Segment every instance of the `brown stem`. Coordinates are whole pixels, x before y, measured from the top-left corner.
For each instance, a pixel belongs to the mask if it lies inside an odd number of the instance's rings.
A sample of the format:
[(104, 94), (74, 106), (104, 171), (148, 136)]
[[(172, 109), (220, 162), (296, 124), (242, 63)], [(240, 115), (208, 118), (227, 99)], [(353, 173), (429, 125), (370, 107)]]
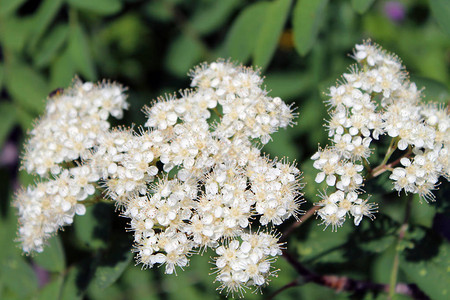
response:
[(303, 281), (300, 279), (302, 278), (298, 278), (289, 283), (277, 290), (267, 298), (265, 299), (267, 300), (271, 300), (273, 299), (279, 294), (283, 291), (291, 287), (297, 286), (301, 284)]
[(404, 155), (400, 157), (394, 161), (388, 164), (382, 164), (372, 169), (369, 173), (367, 177), (367, 179), (371, 179), (380, 175), (386, 171), (391, 169), (400, 163), (400, 161), (402, 158), (409, 157), (412, 152), (411, 150), (407, 150), (409, 151)]
[(281, 238), (280, 237), (280, 241), (285, 241), (290, 234), (297, 228), (303, 224), (303, 222), (310, 218), (317, 210), (321, 208), (321, 206), (316, 206), (318, 205), (311, 207), (309, 210), (286, 230), (284, 232)]

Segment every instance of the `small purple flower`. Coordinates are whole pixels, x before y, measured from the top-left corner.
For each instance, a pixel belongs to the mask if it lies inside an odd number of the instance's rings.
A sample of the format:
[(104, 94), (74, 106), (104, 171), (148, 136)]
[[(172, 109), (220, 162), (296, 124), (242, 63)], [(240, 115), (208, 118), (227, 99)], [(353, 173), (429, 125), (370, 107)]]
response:
[(384, 8), (384, 12), (386, 16), (390, 19), (395, 22), (399, 22), (403, 20), (405, 17), (405, 8), (403, 4), (397, 1), (389, 1), (385, 3)]

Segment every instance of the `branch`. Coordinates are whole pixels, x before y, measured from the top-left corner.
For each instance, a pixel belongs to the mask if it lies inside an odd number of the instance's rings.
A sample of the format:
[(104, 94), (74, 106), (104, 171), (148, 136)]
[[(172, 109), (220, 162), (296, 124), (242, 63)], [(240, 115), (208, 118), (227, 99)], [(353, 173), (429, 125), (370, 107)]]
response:
[[(389, 293), (390, 285), (386, 284), (375, 283), (368, 281), (356, 280), (345, 276), (329, 275), (321, 275), (314, 272), (305, 267), (299, 262), (289, 253), (287, 251), (283, 251), (283, 257), (294, 267), (298, 274), (303, 277), (303, 282), (312, 282), (333, 289), (337, 292), (345, 291), (350, 292), (378, 292)], [(405, 295), (418, 300), (425, 300), (430, 298), (414, 284), (397, 283), (395, 287), (395, 293)], [(291, 286), (298, 285), (299, 280), (296, 280), (297, 284), (291, 283), (283, 287), (279, 291), (275, 291), (275, 295)]]
[(301, 217), (286, 230), (284, 232), (281, 238), (280, 237), (280, 241), (285, 241), (290, 234), (297, 228), (303, 224), (303, 222), (310, 218), (317, 210), (321, 208), (321, 206), (313, 206)]

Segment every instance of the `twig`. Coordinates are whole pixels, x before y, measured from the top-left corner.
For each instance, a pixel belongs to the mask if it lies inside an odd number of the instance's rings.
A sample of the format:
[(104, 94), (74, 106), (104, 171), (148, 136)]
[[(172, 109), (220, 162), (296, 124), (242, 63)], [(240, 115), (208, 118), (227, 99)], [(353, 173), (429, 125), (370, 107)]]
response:
[(378, 176), (388, 170), (392, 170), (393, 167), (400, 163), (400, 161), (402, 158), (409, 157), (413, 150), (409, 149), (408, 152), (394, 161), (388, 164), (381, 164), (373, 169), (369, 173), (367, 177), (367, 180)]
[(303, 280), (300, 279), (302, 278), (298, 278), (296, 279), (282, 287), (269, 296), (266, 300), (271, 300), (273, 299), (279, 294), (283, 291), (291, 287), (297, 286), (304, 282), (303, 281)]
[(303, 215), (294, 223), (286, 230), (284, 232), (281, 238), (280, 237), (280, 241), (285, 241), (288, 236), (297, 228), (303, 224), (303, 222), (310, 218), (321, 206), (313, 206)]

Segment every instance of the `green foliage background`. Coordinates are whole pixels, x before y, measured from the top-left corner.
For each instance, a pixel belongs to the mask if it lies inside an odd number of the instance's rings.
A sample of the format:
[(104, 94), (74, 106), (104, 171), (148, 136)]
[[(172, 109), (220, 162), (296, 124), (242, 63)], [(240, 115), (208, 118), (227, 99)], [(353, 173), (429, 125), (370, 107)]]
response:
[[(4, 150), (17, 144), (19, 154), (27, 131), (44, 108), (47, 95), (56, 88), (68, 86), (76, 73), (84, 80), (96, 81), (106, 78), (118, 81), (129, 87), (130, 109), (120, 124), (143, 124), (142, 106), (161, 94), (187, 88), (189, 84), (188, 70), (198, 63), (221, 57), (260, 67), (266, 78), (265, 82), (272, 96), (281, 96), (287, 103), (295, 102), (299, 116), (296, 126), (276, 134), (264, 150), (274, 156), (287, 156), (292, 160), (296, 159), (304, 173), (306, 209), (317, 201), (312, 164), (309, 159), (319, 143), (323, 146), (328, 142), (323, 126), (326, 110), (323, 104), (324, 94), (352, 62), (348, 55), (355, 44), (368, 38), (400, 56), (419, 88), (426, 86), (425, 99), (448, 103), (450, 82), (450, 2), (446, 0), (411, 0), (395, 1), (403, 5), (405, 17), (395, 22), (385, 11), (388, 1), (360, 0), (298, 0), (250, 1), (178, 0), (156, 1), (124, 0), (0, 0), (0, 145)], [(24, 186), (36, 179), (17, 171), (17, 162), (7, 163), (3, 161), (0, 170), (0, 299), (162, 299), (219, 299), (209, 265), (211, 253), (192, 257), (191, 267), (175, 276), (164, 275), (161, 269), (143, 270), (134, 265), (130, 248), (130, 234), (125, 233), (126, 220), (117, 216), (113, 206), (102, 204), (89, 208), (86, 216), (76, 218), (74, 225), (55, 237), (43, 253), (33, 257), (24, 257), (14, 242), (17, 227), (15, 213), (9, 204), (18, 182)], [(450, 204), (448, 183), (444, 183), (436, 193), (438, 202), (429, 204), (414, 201), (410, 226), (402, 243), (397, 246), (397, 232), (403, 219), (405, 203), (395, 193), (371, 198), (379, 203), (380, 209), (375, 222), (363, 221), (358, 229), (348, 223), (336, 233), (322, 230), (312, 218), (289, 237), (288, 248), (305, 266), (321, 274), (334, 274), (380, 283), (388, 283), (395, 253), (400, 252), (399, 281), (416, 284), (433, 299), (448, 299), (450, 292)], [(386, 295), (339, 293), (311, 282), (282, 292), (276, 299), (384, 299)], [(263, 294), (247, 294), (246, 299), (262, 299), (298, 277), (293, 268), (280, 257), (276, 266), (282, 270)], [(387, 185), (385, 177), (367, 186), (368, 192), (380, 190)]]

